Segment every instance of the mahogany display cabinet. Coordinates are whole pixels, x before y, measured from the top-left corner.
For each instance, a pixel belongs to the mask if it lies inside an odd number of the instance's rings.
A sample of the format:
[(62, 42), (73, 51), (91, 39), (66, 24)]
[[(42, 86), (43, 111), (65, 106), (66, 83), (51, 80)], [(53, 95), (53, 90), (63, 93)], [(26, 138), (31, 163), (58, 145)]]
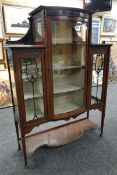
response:
[[(40, 140), (45, 139), (44, 145), (51, 134), (55, 135), (57, 140), (57, 133), (61, 133), (59, 137), (63, 137), (65, 133), (65, 128), (67, 128), (66, 132), (69, 133), (66, 137), (67, 141), (63, 140), (64, 144), (76, 139), (77, 135), (76, 132), (83, 125), (83, 121), (89, 122), (89, 128), (91, 128), (89, 117), (89, 111), (93, 109), (98, 109), (101, 113), (101, 136), (103, 132), (107, 90), (110, 49), (110, 44), (91, 44), (91, 34), (92, 12), (85, 10), (76, 8), (62, 7), (41, 6), (31, 12), (29, 20), (30, 27), (26, 35), (21, 39), (17, 41), (8, 41), (5, 46), (6, 48), (9, 74), (12, 96), (13, 107), (16, 130), (19, 149), (22, 148), (24, 155), (25, 166), (27, 163), (27, 155), (34, 152), (40, 144)], [(54, 122), (58, 120), (68, 120), (77, 117), (77, 120), (52, 129), (40, 133), (32, 134), (31, 133), (33, 129), (41, 124), (48, 122)], [(82, 118), (78, 116), (84, 113), (88, 115)], [(70, 130), (73, 135), (69, 139), (70, 134)]]

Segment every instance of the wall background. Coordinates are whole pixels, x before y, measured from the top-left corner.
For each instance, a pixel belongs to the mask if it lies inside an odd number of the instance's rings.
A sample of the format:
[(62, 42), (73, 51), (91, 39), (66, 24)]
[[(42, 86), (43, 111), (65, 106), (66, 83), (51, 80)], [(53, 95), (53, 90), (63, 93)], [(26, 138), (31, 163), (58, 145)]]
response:
[(70, 1), (64, 0), (65, 1), (61, 0), (19, 0), (21, 1), (15, 0), (1, 0), (2, 5), (3, 4), (16, 5), (24, 6), (33, 7), (35, 8), (39, 6), (40, 5), (52, 5), (57, 6), (55, 5), (59, 6), (61, 5), (66, 6), (67, 3), (67, 6), (69, 6), (81, 8), (83, 7), (83, 1), (81, 0), (74, 0)]
[[(0, 6), (1, 8), (5, 5), (19, 6), (26, 7), (36, 8), (37, 7), (40, 5), (45, 5), (62, 6), (66, 6), (67, 3), (67, 6), (74, 7), (83, 8), (83, 0), (74, 0), (70, 1), (66, 0), (0, 0)], [(105, 15), (110, 15), (117, 18), (117, 12), (116, 14), (117, 6), (117, 0), (112, 0), (112, 9), (111, 11), (103, 12), (99, 12), (94, 14), (94, 18), (99, 18), (100, 20), (101, 23), (102, 21), (102, 17), (105, 13)], [(105, 41), (117, 41), (117, 33), (116, 36), (105, 36), (101, 35), (99, 36), (100, 40), (100, 42), (104, 40)], [(6, 39), (10, 39), (8, 38), (14, 36), (16, 37), (16, 35), (8, 34), (6, 34), (4, 28), (5, 28), (4, 24), (4, 20), (2, 24), (3, 35), (4, 35), (3, 39), (3, 43), (4, 43)], [(4, 63), (6, 66), (6, 58), (2, 63)], [(21, 35), (17, 35), (17, 37), (22, 37), (23, 35), (19, 34)], [(3, 12), (2, 13), (3, 15)], [(0, 63), (1, 64), (1, 61)]]

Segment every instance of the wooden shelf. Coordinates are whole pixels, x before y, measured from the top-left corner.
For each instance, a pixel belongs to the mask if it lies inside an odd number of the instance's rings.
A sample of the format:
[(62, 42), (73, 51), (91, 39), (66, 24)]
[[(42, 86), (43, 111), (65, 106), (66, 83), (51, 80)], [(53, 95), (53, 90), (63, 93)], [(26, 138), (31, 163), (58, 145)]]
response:
[(76, 110), (82, 107), (78, 106), (79, 105), (73, 102), (69, 102), (65, 101), (67, 102), (63, 104), (64, 103), (59, 104), (55, 104), (54, 107), (54, 114), (59, 114), (68, 112)]
[(57, 64), (53, 66), (53, 70), (60, 70), (73, 69), (81, 69), (85, 67), (74, 65), (61, 65)]
[(71, 44), (76, 46), (79, 45), (86, 45), (86, 42), (84, 41), (80, 42), (74, 42)]
[(56, 43), (58, 42), (54, 42), (53, 41), (52, 46), (63, 45), (86, 45), (86, 42), (85, 41), (79, 42), (61, 42), (63, 41), (60, 42)]
[[(92, 87), (97, 87), (97, 83), (92, 82)], [(98, 87), (102, 87), (102, 84), (98, 84)]]
[[(36, 65), (31, 64), (27, 64), (27, 70), (30, 71), (28, 70), (33, 71), (34, 71), (36, 67), (34, 66)], [(24, 71), (26, 70), (26, 66), (23, 65), (21, 70)], [(39, 68), (38, 66), (38, 69), (42, 69), (41, 65)]]
[[(26, 75), (22, 75), (22, 78), (23, 82), (29, 82), (32, 83), (27, 79)], [(37, 80), (42, 79), (42, 76), (41, 76), (37, 78)], [(29, 78), (31, 78), (30, 76)]]
[(83, 89), (84, 88), (73, 84), (65, 84), (65, 85), (54, 87), (54, 94), (61, 93), (70, 92), (71, 91), (75, 91)]
[[(24, 98), (25, 100), (32, 99), (33, 98), (33, 94), (29, 92), (25, 92), (27, 93), (24, 93)], [(35, 98), (42, 97), (43, 97), (43, 94), (39, 93), (41, 92), (36, 92), (35, 94)]]

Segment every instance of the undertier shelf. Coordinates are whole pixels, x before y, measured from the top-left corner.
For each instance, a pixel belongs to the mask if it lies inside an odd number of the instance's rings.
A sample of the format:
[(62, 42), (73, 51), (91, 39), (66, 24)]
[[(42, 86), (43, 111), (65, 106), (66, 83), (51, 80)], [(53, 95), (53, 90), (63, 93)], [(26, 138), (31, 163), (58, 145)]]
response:
[(76, 110), (82, 107), (77, 104), (73, 102), (65, 102), (67, 103), (55, 104), (54, 107), (54, 112), (55, 114), (59, 114), (68, 112)]
[[(84, 119), (77, 121), (67, 124), (65, 124), (61, 126), (41, 132), (28, 136), (25, 138), (26, 148), (26, 152), (28, 156), (31, 156), (37, 149), (37, 148), (41, 147), (45, 145), (53, 147), (53, 146), (57, 146), (64, 145), (76, 140), (81, 137), (86, 130), (91, 129), (97, 129), (99, 128), (96, 124), (89, 120), (85, 118)], [(22, 143), (20, 139), (21, 150), (22, 148)]]
[(66, 92), (75, 91), (83, 89), (83, 87), (72, 84), (65, 84), (65, 85), (54, 87), (54, 91), (55, 95), (57, 93), (62, 93)]
[[(27, 111), (26, 112), (26, 121), (28, 121), (33, 120), (34, 116), (34, 110), (29, 110)], [(44, 116), (44, 114), (38, 109), (37, 108), (36, 113), (37, 117), (39, 118), (43, 118)], [(36, 117), (35, 119), (37, 119)]]

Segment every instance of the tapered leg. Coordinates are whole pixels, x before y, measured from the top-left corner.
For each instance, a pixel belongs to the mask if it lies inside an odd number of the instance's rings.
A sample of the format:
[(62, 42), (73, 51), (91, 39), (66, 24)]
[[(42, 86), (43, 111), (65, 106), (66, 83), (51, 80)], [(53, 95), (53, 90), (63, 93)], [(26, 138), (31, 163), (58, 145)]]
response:
[(20, 138), (19, 139), (19, 134), (18, 123), (19, 122), (15, 121), (15, 125), (17, 138), (18, 148), (20, 150), (21, 150), (19, 142)]
[(26, 151), (25, 138), (23, 138), (22, 141), (23, 154), (24, 158), (24, 167), (27, 168), (27, 158)]
[(101, 130), (100, 137), (102, 137), (103, 133), (104, 124), (105, 114), (105, 110), (102, 111), (101, 122)]
[(89, 109), (87, 112), (87, 120), (89, 117)]

